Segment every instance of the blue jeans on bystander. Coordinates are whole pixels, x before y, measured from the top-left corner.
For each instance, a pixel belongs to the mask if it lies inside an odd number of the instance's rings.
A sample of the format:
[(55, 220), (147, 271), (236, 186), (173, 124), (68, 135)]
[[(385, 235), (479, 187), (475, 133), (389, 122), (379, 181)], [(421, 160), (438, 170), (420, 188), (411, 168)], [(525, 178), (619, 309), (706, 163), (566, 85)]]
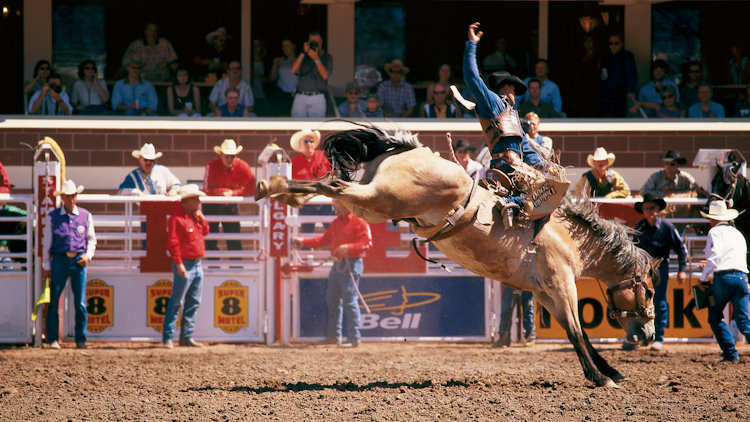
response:
[[(503, 285), (501, 312), (498, 332), (500, 341), (505, 341), (510, 342), (510, 328), (512, 320), (513, 302), (514, 296), (519, 291), (507, 286)], [(523, 318), (522, 324), (523, 326), (523, 335), (525, 339), (531, 340), (535, 339), (534, 321), (534, 313), (533, 294), (528, 291), (522, 291), (520, 298), (520, 302), (516, 305), (521, 306)]]
[(65, 254), (56, 253), (51, 255), (50, 270), (50, 299), (46, 319), (46, 334), (48, 344), (59, 340), (59, 319), (58, 312), (60, 299), (69, 278), (74, 296), (75, 318), (75, 342), (86, 342), (87, 311), (85, 297), (86, 268), (76, 264), (83, 254), (79, 254), (72, 259)]
[(180, 339), (189, 339), (193, 337), (195, 315), (200, 304), (201, 298), (203, 274), (200, 260), (182, 260), (187, 270), (184, 278), (177, 274), (177, 265), (173, 262), (172, 264), (174, 279), (171, 296), (168, 302), (163, 323), (163, 341), (171, 340), (176, 327), (177, 315), (181, 307), (184, 299), (184, 304), (182, 316)]
[(349, 258), (335, 262), (329, 274), (326, 296), (326, 300), (328, 311), (327, 338), (342, 339), (342, 315), (346, 315), (346, 331), (349, 342), (359, 344), (361, 340), (360, 331), (360, 311), (356, 289), (354, 283), (358, 286), (363, 269), (363, 258)]
[(708, 321), (722, 351), (723, 358), (727, 360), (738, 360), (738, 354), (733, 336), (723, 318), (723, 312), (727, 303), (732, 302), (734, 319), (741, 334), (750, 342), (750, 321), (748, 317), (748, 308), (749, 292), (747, 275), (739, 271), (715, 274), (712, 286), (715, 304), (708, 309)]

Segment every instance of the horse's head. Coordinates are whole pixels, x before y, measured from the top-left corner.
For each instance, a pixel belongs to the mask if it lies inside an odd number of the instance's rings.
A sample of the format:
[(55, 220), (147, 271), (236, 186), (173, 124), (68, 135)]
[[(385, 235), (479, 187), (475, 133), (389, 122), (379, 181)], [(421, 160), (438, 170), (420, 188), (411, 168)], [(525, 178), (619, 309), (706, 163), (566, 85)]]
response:
[(726, 163), (717, 163), (716, 168), (716, 173), (711, 182), (711, 193), (719, 197), (727, 199), (732, 196), (734, 188), (736, 185), (739, 169), (743, 163), (738, 161), (734, 161)]
[(607, 289), (611, 310), (609, 315), (618, 321), (626, 333), (626, 339), (629, 343), (647, 345), (655, 339), (654, 317), (654, 306), (653, 302), (654, 292), (654, 285), (659, 283), (659, 277), (658, 268), (661, 258), (646, 266), (646, 270), (637, 269), (631, 278), (625, 280)]

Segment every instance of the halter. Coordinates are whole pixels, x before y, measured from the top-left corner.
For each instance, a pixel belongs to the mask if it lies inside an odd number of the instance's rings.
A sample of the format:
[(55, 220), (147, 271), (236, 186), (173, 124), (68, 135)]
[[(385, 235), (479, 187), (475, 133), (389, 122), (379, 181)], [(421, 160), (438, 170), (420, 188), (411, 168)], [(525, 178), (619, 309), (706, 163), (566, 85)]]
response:
[[(645, 303), (641, 303), (640, 294), (642, 291), (644, 299), (646, 288), (645, 283), (641, 278), (639, 274), (632, 278), (624, 280), (614, 286), (608, 288), (606, 299), (610, 308), (609, 316), (612, 318), (618, 317), (625, 318), (641, 318), (654, 319), (654, 306), (646, 307)], [(635, 308), (632, 310), (622, 310), (615, 308), (613, 294), (618, 291), (628, 289), (632, 289), (636, 300)]]

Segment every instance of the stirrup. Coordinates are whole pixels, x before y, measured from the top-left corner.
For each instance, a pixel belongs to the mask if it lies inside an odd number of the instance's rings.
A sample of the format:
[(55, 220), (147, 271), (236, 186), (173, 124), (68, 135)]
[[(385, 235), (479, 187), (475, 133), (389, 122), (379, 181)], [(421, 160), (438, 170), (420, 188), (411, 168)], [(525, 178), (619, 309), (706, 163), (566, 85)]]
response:
[(504, 204), (501, 211), (502, 221), (505, 228), (508, 229), (513, 227), (513, 220), (515, 212), (512, 210), (520, 210), (520, 207), (514, 203), (509, 202)]

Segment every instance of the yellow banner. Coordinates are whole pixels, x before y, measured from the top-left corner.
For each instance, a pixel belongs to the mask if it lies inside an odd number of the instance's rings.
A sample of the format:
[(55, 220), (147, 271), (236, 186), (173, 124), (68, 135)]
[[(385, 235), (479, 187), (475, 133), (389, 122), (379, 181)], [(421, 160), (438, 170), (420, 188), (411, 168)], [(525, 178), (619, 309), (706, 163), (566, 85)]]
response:
[(87, 326), (87, 330), (92, 333), (99, 333), (113, 326), (114, 292), (114, 287), (107, 284), (103, 281), (98, 279), (94, 279), (87, 282), (86, 287), (86, 304), (88, 316)]
[(215, 319), (215, 326), (223, 331), (227, 333), (235, 333), (248, 326), (248, 287), (243, 285), (235, 280), (227, 280), (219, 286), (215, 287), (214, 307)]
[[(147, 300), (146, 304), (147, 310), (147, 325), (159, 333), (163, 332), (163, 324), (168, 302), (171, 296), (173, 283), (169, 280), (164, 279), (156, 281), (153, 285), (147, 287)], [(177, 317), (177, 326), (180, 326), (180, 310)]]
[[(696, 310), (689, 282), (685, 281), (681, 286), (677, 282), (675, 277), (669, 280), (667, 299), (669, 307), (669, 320), (665, 333), (665, 337), (690, 338), (709, 338), (713, 335), (707, 321), (707, 309)], [(597, 286), (597, 281), (589, 278), (582, 278), (577, 282), (579, 312), (581, 323), (589, 338), (624, 338), (624, 332), (616, 321), (608, 318), (608, 309), (601, 290), (606, 293), (606, 285), (601, 284), (602, 290)], [(550, 313), (539, 304), (535, 302), (535, 315), (536, 333), (538, 338), (567, 338), (567, 334), (560, 324), (551, 317)]]

